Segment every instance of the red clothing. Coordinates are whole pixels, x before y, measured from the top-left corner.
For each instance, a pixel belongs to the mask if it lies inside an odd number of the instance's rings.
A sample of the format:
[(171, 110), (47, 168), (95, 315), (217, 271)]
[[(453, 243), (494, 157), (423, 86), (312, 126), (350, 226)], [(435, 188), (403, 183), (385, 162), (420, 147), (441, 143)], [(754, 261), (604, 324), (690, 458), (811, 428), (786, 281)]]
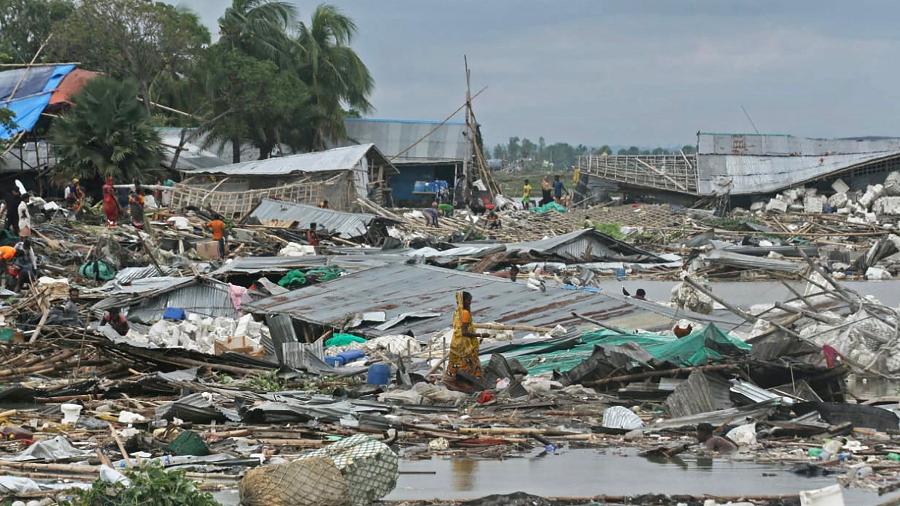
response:
[(315, 247), (319, 245), (319, 239), (317, 234), (316, 231), (312, 230), (308, 230), (307, 233), (307, 243)]
[(115, 225), (117, 221), (119, 212), (119, 207), (115, 197), (115, 190), (111, 180), (107, 180), (103, 187), (103, 210), (109, 225)]

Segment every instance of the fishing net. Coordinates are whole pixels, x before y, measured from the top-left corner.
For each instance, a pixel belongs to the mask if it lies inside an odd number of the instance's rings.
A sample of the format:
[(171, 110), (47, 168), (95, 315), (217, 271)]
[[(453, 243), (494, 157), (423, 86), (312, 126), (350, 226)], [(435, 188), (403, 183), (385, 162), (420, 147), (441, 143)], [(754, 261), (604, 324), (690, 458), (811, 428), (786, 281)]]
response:
[(385, 496), (396, 486), (399, 460), (396, 454), (386, 445), (362, 435), (356, 435), (308, 454), (288, 464), (277, 464), (254, 469), (247, 472), (240, 485), (241, 504), (249, 506), (268, 506), (311, 505), (332, 506), (361, 506), (369, 504)]
[(240, 484), (240, 492), (241, 504), (251, 506), (350, 506), (346, 480), (332, 461), (325, 457), (314, 457), (283, 464), (271, 465), (253, 469), (247, 472)]

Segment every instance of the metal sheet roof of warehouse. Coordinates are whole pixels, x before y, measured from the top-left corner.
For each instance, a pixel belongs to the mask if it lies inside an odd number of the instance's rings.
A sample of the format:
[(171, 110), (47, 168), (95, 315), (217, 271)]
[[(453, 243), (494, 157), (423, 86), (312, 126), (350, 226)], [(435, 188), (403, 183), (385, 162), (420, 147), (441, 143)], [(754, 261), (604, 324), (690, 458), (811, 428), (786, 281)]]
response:
[(288, 175), (298, 173), (346, 171), (354, 169), (362, 159), (372, 152), (391, 168), (388, 161), (375, 145), (371, 143), (332, 149), (326, 151), (307, 153), (271, 158), (263, 160), (255, 160), (207, 168), (201, 168), (183, 171), (189, 174), (208, 174), (269, 176)]
[(514, 283), (501, 278), (422, 265), (391, 264), (350, 274), (335, 280), (253, 302), (247, 306), (248, 310), (262, 314), (285, 313), (301, 320), (321, 325), (339, 324), (351, 314), (384, 311), (389, 320), (404, 313), (423, 311), (440, 313), (441, 317), (407, 320), (385, 331), (376, 331), (373, 324), (364, 324), (353, 332), (365, 334), (401, 333), (411, 329), (418, 336), (450, 327), (456, 291), (465, 290), (473, 294), (473, 317), (479, 322), (520, 323), (537, 326), (551, 327), (560, 324), (568, 328), (581, 322), (570, 314), (574, 311), (586, 316), (603, 321), (633, 313), (635, 308), (626, 301), (597, 293), (551, 287), (545, 292), (532, 291), (523, 283)]
[(348, 141), (355, 143), (373, 143), (389, 157), (393, 157), (410, 148), (400, 156), (394, 159), (394, 163), (417, 163), (459, 161), (466, 159), (469, 155), (468, 141), (465, 134), (466, 128), (465, 123), (456, 121), (448, 122), (404, 120), (364, 118), (346, 118), (345, 125)]
[(254, 218), (264, 225), (273, 220), (281, 222), (296, 222), (305, 229), (310, 223), (316, 223), (318, 227), (346, 238), (358, 237), (366, 234), (369, 226), (377, 217), (371, 214), (343, 212), (329, 209), (323, 209), (308, 205), (267, 199), (263, 199), (256, 208), (251, 211), (249, 217)]

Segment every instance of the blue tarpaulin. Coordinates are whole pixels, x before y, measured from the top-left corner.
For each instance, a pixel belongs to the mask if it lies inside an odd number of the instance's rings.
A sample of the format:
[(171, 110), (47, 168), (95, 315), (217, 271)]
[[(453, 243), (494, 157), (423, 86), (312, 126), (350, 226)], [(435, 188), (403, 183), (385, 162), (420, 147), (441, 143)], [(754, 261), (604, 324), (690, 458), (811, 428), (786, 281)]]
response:
[[(14, 127), (10, 129), (0, 126), (0, 139), (10, 139), (20, 132), (29, 131), (34, 127), (42, 113), (49, 103), (51, 96), (65, 76), (75, 69), (75, 65), (57, 65), (53, 66), (18, 69), (0, 72), (0, 108), (7, 108), (13, 112)], [(16, 95), (9, 99), (14, 90)]]

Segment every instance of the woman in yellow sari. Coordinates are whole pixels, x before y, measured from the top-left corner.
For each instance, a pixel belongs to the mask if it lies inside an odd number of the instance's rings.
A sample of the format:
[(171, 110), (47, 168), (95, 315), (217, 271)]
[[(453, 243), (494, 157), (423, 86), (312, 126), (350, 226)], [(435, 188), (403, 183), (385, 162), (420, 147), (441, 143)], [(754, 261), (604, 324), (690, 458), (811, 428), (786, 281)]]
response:
[[(453, 317), (453, 332), (447, 366), (443, 379), (445, 386), (452, 390), (471, 392), (481, 390), (481, 386), (473, 383), (468, 377), (478, 380), (482, 378), (482, 370), (478, 356), (480, 335), (476, 333), (471, 314), (471, 308), (472, 297), (470, 293), (461, 291), (456, 294), (457, 308)], [(458, 376), (458, 372), (464, 374)]]

